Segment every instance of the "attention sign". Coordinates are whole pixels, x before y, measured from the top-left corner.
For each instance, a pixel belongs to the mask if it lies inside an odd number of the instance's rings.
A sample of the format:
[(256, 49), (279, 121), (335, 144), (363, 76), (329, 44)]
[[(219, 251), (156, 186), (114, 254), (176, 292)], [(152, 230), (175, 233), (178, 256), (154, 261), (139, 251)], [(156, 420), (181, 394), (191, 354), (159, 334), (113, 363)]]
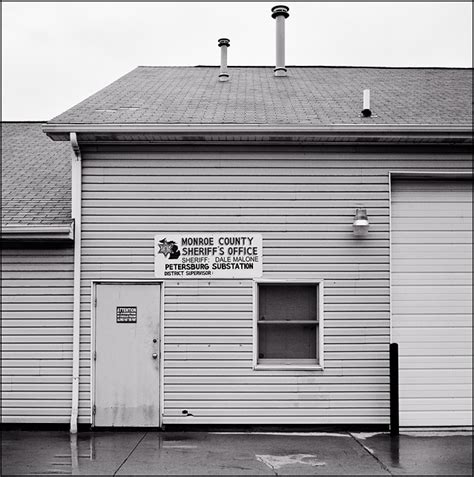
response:
[(160, 278), (253, 278), (262, 276), (262, 234), (254, 234), (236, 233), (234, 234), (163, 234), (155, 236), (155, 277)]
[(137, 307), (117, 307), (116, 310), (116, 319), (117, 323), (136, 323), (137, 321)]

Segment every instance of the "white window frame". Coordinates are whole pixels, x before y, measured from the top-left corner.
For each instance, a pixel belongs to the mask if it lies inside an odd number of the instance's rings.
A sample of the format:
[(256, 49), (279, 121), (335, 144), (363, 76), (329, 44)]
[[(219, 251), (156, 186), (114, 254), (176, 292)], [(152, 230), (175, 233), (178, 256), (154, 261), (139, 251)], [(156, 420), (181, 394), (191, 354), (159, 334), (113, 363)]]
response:
[[(253, 279), (253, 370), (307, 370), (320, 371), (324, 370), (324, 279), (303, 280), (283, 279)], [(267, 285), (283, 285), (287, 284), (310, 285), (315, 286), (317, 291), (318, 315), (317, 333), (318, 339), (317, 347), (318, 355), (318, 364), (299, 364), (295, 363), (287, 364), (283, 363), (267, 364), (258, 364), (258, 324), (259, 298), (258, 291), (259, 285)]]

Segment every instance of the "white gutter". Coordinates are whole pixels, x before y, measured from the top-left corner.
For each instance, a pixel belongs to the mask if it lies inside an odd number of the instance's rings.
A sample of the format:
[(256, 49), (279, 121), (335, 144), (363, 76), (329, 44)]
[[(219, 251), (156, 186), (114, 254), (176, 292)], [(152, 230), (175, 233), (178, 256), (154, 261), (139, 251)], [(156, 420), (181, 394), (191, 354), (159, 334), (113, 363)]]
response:
[(70, 140), (72, 148), (72, 217), (74, 221), (74, 268), (73, 291), (73, 351), (72, 374), (72, 399), (70, 423), (70, 433), (77, 433), (77, 427), (79, 403), (79, 369), (80, 347), (80, 310), (81, 264), (81, 199), (82, 165), (81, 154), (76, 133), (71, 131), (70, 136)]
[(231, 144), (248, 142), (252, 144), (293, 144), (301, 142), (307, 144), (341, 144), (348, 145), (381, 144), (436, 144), (440, 143), (457, 144), (472, 144), (472, 125), (396, 125), (364, 124), (350, 125), (346, 124), (322, 126), (306, 125), (229, 124), (136, 124), (45, 124), (42, 129), (52, 140), (69, 141), (69, 133), (74, 130), (80, 137), (83, 144), (104, 144), (124, 142), (171, 144), (178, 142), (197, 143), (222, 143)]
[(1, 231), (1, 239), (9, 241), (36, 241), (70, 241), (73, 239), (74, 231), (73, 223), (66, 225), (18, 225), (2, 224)]
[(472, 133), (472, 124), (458, 125), (389, 124), (338, 124), (323, 126), (306, 125), (232, 124), (164, 124), (139, 123), (127, 124), (114, 123), (88, 124), (56, 124), (48, 123), (43, 126), (44, 133), (68, 133), (72, 131), (79, 133), (94, 133), (98, 132), (111, 133), (140, 133), (231, 133), (243, 132), (250, 133), (310, 133), (314, 134), (337, 133), (360, 133), (364, 134), (377, 133), (394, 133), (398, 134), (405, 133)]

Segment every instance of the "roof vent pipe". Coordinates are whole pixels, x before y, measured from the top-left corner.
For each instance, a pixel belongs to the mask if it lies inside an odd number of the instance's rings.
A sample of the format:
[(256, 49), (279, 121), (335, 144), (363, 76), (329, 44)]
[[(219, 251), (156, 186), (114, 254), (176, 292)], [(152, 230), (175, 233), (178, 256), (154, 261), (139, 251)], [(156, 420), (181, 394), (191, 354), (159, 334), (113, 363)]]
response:
[(369, 89), (365, 89), (364, 91), (363, 89), (363, 108), (360, 114), (364, 117), (370, 117), (372, 114), (370, 107), (370, 91)]
[(289, 17), (289, 7), (282, 5), (278, 5), (271, 8), (272, 14), (272, 18), (276, 19), (276, 66), (274, 69), (274, 76), (286, 76), (287, 70), (285, 66), (285, 19)]
[(228, 81), (229, 77), (228, 71), (227, 68), (227, 49), (230, 45), (230, 40), (226, 38), (220, 38), (218, 41), (218, 45), (221, 49), (221, 64), (220, 68), (219, 81)]

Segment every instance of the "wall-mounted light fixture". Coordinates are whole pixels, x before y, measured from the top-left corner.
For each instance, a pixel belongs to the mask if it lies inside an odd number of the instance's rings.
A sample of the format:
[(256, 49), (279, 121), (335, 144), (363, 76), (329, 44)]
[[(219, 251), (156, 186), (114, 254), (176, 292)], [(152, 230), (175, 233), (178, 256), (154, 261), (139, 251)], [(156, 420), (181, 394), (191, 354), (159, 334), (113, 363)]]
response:
[(366, 209), (362, 208), (358, 208), (356, 211), (353, 224), (353, 230), (355, 235), (359, 237), (366, 235), (368, 231), (369, 227), (369, 222)]

